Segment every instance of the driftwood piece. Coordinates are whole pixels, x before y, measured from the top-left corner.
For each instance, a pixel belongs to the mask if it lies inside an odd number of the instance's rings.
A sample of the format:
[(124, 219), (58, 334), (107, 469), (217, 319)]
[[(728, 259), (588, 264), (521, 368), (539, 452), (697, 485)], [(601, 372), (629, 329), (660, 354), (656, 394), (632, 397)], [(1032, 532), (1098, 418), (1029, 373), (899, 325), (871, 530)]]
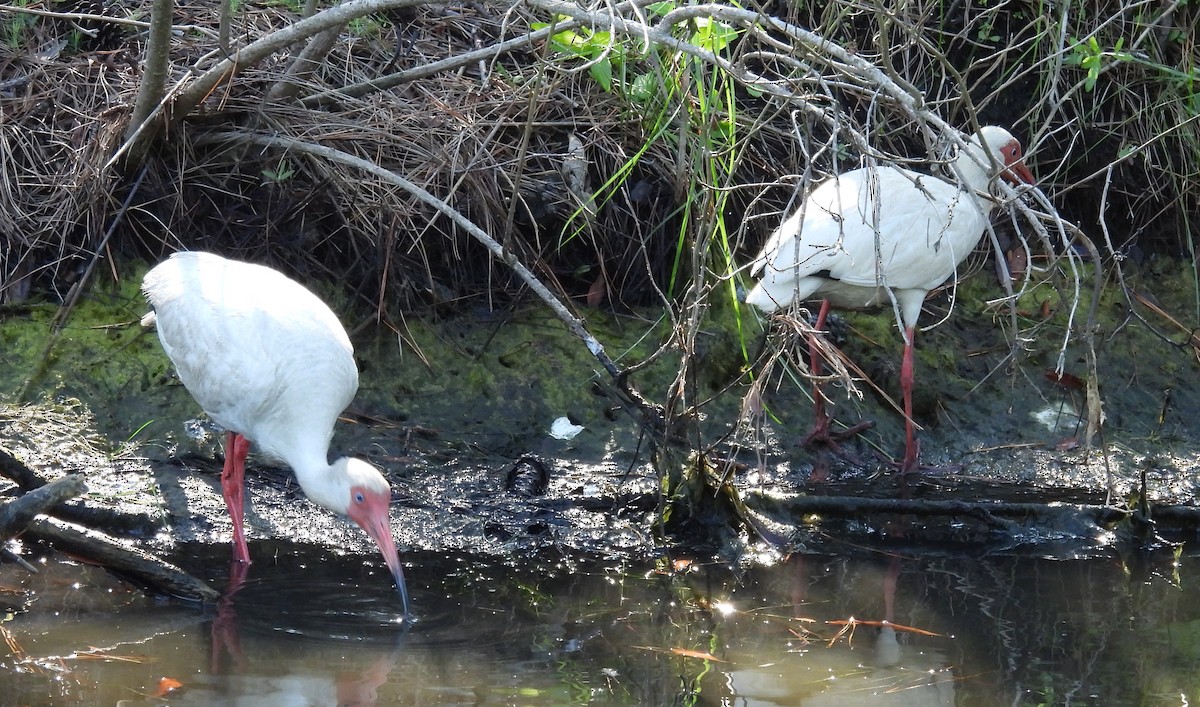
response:
[(36, 520), (30, 525), (26, 535), (64, 552), (133, 578), (152, 588), (174, 596), (192, 600), (211, 601), (219, 598), (219, 592), (175, 566), (139, 549), (98, 531), (54, 518), (44, 517)]
[(4, 448), (0, 446), (0, 474), (14, 481), (24, 493), (46, 485), (49, 482), (13, 456)]
[[(996, 500), (971, 501), (911, 498), (879, 498), (845, 495), (819, 496), (748, 492), (745, 499), (756, 530), (760, 524), (770, 532), (764, 537), (781, 548), (804, 537), (804, 533), (828, 522), (851, 521), (838, 526), (841, 539), (857, 534), (862, 540), (887, 536), (895, 549), (897, 541), (942, 547), (947, 543), (970, 543), (978, 553), (999, 547), (1009, 551), (1016, 547), (1083, 548), (1112, 547), (1142, 550), (1165, 547), (1200, 532), (1200, 508), (1193, 506), (1148, 504), (1143, 510), (1123, 509), (1099, 503), (1055, 501), (1045, 502), (1016, 502)], [(880, 534), (880, 530), (899, 520), (906, 521), (903, 532)], [(772, 537), (785, 538), (778, 543)]]
[[(148, 513), (123, 510), (117, 510), (79, 502), (67, 502), (59, 505), (51, 511), (46, 512), (61, 518), (92, 527), (101, 527), (145, 535), (152, 535), (163, 525), (160, 519)], [(48, 479), (35, 471), (8, 452), (4, 447), (0, 445), (0, 475), (8, 478), (15, 482), (20, 490), (27, 493), (51, 483)], [(0, 539), (6, 536), (0, 531)]]
[(755, 493), (747, 493), (747, 501), (766, 508), (773, 507), (787, 513), (790, 517), (797, 518), (809, 513), (845, 517), (873, 514), (900, 514), (924, 516), (965, 516), (977, 518), (1002, 529), (1011, 527), (1009, 519), (1036, 520), (1043, 522), (1065, 519), (1084, 519), (1095, 524), (1104, 524), (1118, 521), (1127, 517), (1129, 513), (1110, 506), (1063, 502), (1033, 503), (994, 501), (972, 501), (861, 497), (857, 496), (802, 496), (772, 497)]
[[(219, 593), (204, 583), (175, 566), (106, 534), (87, 527), (48, 516), (35, 517), (49, 512), (63, 501), (83, 494), (87, 490), (82, 475), (70, 475), (48, 482), (5, 450), (0, 448), (0, 474), (13, 480), (26, 494), (0, 507), (0, 540), (22, 533), (29, 539), (43, 542), (60, 551), (128, 576), (157, 591), (191, 600), (211, 601), (219, 598)], [(89, 521), (103, 520), (106, 515), (114, 515), (102, 508), (87, 514)], [(60, 506), (55, 512), (63, 512)]]
[(0, 542), (23, 533), (37, 515), (45, 513), (51, 508), (68, 499), (77, 497), (87, 492), (87, 488), (81, 475), (68, 475), (26, 493), (20, 497), (0, 505)]

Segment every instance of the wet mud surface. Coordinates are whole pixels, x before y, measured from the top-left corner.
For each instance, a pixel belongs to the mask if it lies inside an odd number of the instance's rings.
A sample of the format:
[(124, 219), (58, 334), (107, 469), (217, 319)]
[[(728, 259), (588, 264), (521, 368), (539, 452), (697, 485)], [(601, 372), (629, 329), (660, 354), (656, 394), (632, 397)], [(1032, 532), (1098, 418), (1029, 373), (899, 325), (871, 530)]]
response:
[[(215, 603), (181, 602), (18, 539), (6, 548), (34, 562), (40, 574), (0, 564), (0, 599), (11, 618), (0, 625), (9, 646), (0, 698), (15, 703), (205, 704), (238, 697), (258, 704), (285, 695), (323, 702), (455, 704), (490, 699), (524, 704), (689, 702), (697, 693), (746, 704), (879, 703), (882, 696), (913, 695), (924, 704), (1050, 704), (1077, 691), (1111, 703), (1178, 704), (1156, 699), (1195, 690), (1195, 550), (1164, 543), (1194, 540), (1200, 416), (1195, 350), (1156, 339), (1118, 300), (1104, 302), (1104, 333), (1095, 343), (1106, 422), (1090, 452), (1082, 448), (1087, 352), (1073, 340), (1056, 375), (1062, 327), (1037, 299), (1022, 307), (1038, 324), (1012, 358), (1011, 335), (985, 307), (987, 284), (960, 294), (953, 318), (918, 337), (917, 412), (924, 463), (944, 467), (901, 483), (887, 462), (903, 446), (903, 421), (893, 408), (900, 340), (888, 315), (848, 314), (841, 351), (863, 371), (858, 397), (836, 382), (826, 386), (839, 423), (870, 419), (875, 426), (834, 453), (798, 446), (812, 419), (806, 380), (781, 374), (761, 384), (762, 416), (744, 416), (759, 352), (776, 351), (759, 328), (745, 338), (753, 365), (735, 355), (739, 341), (714, 322), (688, 400), (698, 404), (691, 440), (735, 486), (756, 530), (715, 548), (656, 533), (660, 485), (638, 422), (607, 398), (584, 347), (538, 310), (413, 319), (402, 338), (361, 327), (353, 339), (362, 373), (359, 395), (339, 422), (330, 454), (362, 455), (382, 469), (393, 486), (392, 522), (418, 621), (405, 629), (389, 572), (365, 533), (305, 500), (290, 471), (252, 454), (247, 476), (250, 567), (230, 565), (230, 525), (220, 493), (221, 439), (173, 375), (155, 337), (136, 325), (145, 305), (130, 286), (95, 293), (54, 342), (47, 338), (48, 311), (5, 314), (0, 332), (0, 446), (41, 475), (83, 473), (91, 492), (67, 513), (177, 564), (223, 594)], [(648, 356), (649, 319), (589, 312), (588, 324), (626, 365)], [(679, 364), (669, 356), (632, 378), (648, 399), (665, 397)], [(1186, 310), (1187, 287), (1157, 290), (1164, 310)], [(1132, 523), (1126, 513), (1143, 495), (1159, 525)], [(567, 440), (550, 434), (564, 416), (578, 433)], [(948, 311), (946, 298), (927, 302), (929, 322)]]
[[(985, 296), (996, 286), (981, 275), (959, 289), (953, 317), (918, 337), (917, 410), (923, 462), (943, 470), (899, 486), (886, 460), (902, 451), (902, 419), (888, 401), (900, 399), (895, 375), (901, 342), (889, 315), (849, 313), (842, 351), (865, 375), (854, 394), (836, 382), (825, 387), (838, 422), (874, 421), (875, 427), (835, 452), (806, 449), (796, 444), (812, 421), (808, 385), (801, 376), (761, 381), (765, 414), (750, 419), (742, 413), (751, 378), (728, 363), (738, 344), (715, 322), (696, 379), (696, 447), (708, 449), (744, 496), (787, 538), (811, 546), (805, 519), (788, 516), (786, 497), (816, 495), (1104, 504), (1111, 481), (1114, 505), (1132, 500), (1145, 476), (1147, 498), (1157, 504), (1192, 504), (1200, 459), (1200, 398), (1195, 351), (1163, 341), (1131, 316), (1125, 299), (1111, 296), (1100, 304), (1102, 335), (1095, 339), (1105, 424), (1090, 450), (1084, 449), (1085, 341), (1076, 335), (1064, 350), (1061, 294), (1035, 291), (1019, 309), (1029, 327), (1015, 357), (1003, 316), (988, 310)], [(339, 424), (330, 454), (356, 454), (380, 466), (394, 486), (393, 521), (399, 549), (507, 554), (553, 550), (615, 556), (652, 554), (661, 544), (650, 531), (658, 506), (656, 477), (639, 423), (603, 394), (600, 377), (582, 345), (539, 309), (413, 319), (402, 337), (362, 330), (354, 339), (362, 375), (359, 395)], [(30, 360), (47, 342), (44, 318), (35, 311), (4, 319), (6, 386), (36, 403), (4, 407), (0, 442), (29, 466), (48, 474), (83, 470), (92, 490), (85, 503), (122, 511), (129, 535), (164, 550), (180, 543), (227, 542), (229, 528), (217, 482), (221, 462), (220, 433), (210, 427), (174, 375), (154, 336), (136, 325), (146, 306), (128, 281), (85, 302), (43, 359)], [(251, 540), (284, 539), (370, 554), (369, 542), (354, 526), (307, 503), (288, 470), (252, 456), (247, 521)], [(647, 319), (588, 313), (588, 327), (630, 364), (648, 353)], [(1176, 267), (1166, 263), (1133, 285), (1155, 284), (1164, 310), (1186, 307), (1187, 283)], [(661, 399), (679, 364), (669, 355), (631, 380), (650, 400)], [(549, 434), (560, 416), (583, 428), (569, 441)], [(746, 335), (747, 351), (775, 351), (760, 328)], [(929, 322), (950, 311), (945, 295), (926, 303)], [(826, 469), (827, 481), (809, 479), (814, 466)], [(1066, 376), (1055, 373), (1061, 355)]]

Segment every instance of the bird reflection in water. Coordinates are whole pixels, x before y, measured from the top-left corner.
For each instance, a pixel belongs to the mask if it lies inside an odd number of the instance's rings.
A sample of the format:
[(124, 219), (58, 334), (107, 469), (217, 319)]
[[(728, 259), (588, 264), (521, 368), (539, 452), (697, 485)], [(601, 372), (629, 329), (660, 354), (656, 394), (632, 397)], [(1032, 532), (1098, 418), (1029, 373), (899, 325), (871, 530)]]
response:
[(250, 564), (234, 561), (230, 563), (229, 581), (216, 606), (211, 628), (210, 685), (202, 685), (197, 682), (178, 695), (183, 705), (192, 702), (200, 704), (211, 698), (214, 691), (225, 698), (236, 695), (240, 704), (335, 704), (341, 707), (380, 704), (379, 688), (386, 684), (399, 659), (403, 642), (412, 623), (405, 621), (392, 649), (366, 664), (359, 664), (352, 658), (342, 658), (348, 667), (332, 675), (315, 673), (259, 674), (242, 649), (240, 627), (236, 598), (247, 582)]

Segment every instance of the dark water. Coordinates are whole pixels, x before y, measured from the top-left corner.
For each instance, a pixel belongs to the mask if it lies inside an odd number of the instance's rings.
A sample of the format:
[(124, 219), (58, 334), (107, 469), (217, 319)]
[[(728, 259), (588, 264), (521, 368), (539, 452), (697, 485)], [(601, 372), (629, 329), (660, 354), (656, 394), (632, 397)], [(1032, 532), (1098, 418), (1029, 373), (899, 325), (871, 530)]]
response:
[[(276, 704), (551, 705), (582, 703), (736, 705), (1179, 705), (1200, 703), (1200, 561), (1167, 555), (1133, 563), (1114, 558), (1079, 560), (794, 556), (739, 570), (698, 559), (627, 565), (541, 556), (503, 564), (479, 556), (407, 555), (410, 590), (421, 620), (403, 626), (389, 575), (378, 563), (290, 545), (251, 544), (254, 563), (240, 589), (220, 605), (203, 607), (149, 597), (101, 571), (49, 559), (35, 578), (9, 564), (0, 566), (0, 591), (22, 607), (0, 624), (7, 644), (0, 665), (0, 704)], [(228, 580), (223, 553), (195, 548), (175, 558), (222, 587)]]

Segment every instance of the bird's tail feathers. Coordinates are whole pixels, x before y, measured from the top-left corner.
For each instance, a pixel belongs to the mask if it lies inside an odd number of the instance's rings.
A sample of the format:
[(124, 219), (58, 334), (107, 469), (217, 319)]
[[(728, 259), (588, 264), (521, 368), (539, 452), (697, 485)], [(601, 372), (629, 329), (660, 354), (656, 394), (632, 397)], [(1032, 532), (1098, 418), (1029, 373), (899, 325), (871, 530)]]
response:
[(756, 307), (765, 314), (770, 314), (790, 304), (795, 294), (795, 285), (762, 280), (746, 296), (745, 302)]

